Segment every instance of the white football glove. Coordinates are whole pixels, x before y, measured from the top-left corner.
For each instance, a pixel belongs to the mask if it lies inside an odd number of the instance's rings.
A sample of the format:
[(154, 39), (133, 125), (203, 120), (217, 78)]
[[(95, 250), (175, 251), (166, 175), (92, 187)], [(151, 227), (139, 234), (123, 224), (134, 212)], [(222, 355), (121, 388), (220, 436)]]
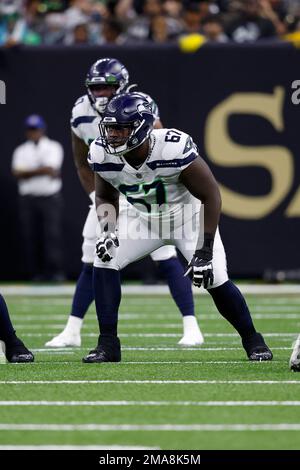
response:
[(185, 276), (192, 270), (193, 274), (193, 284), (197, 287), (201, 287), (202, 283), (205, 289), (209, 288), (213, 283), (214, 278), (213, 273), (212, 254), (208, 253), (204, 250), (196, 250), (194, 255), (188, 266), (188, 270), (186, 271)]
[(116, 234), (108, 232), (104, 232), (97, 241), (96, 244), (96, 255), (104, 262), (109, 262), (115, 257), (116, 253), (116, 248), (119, 247), (119, 241)]

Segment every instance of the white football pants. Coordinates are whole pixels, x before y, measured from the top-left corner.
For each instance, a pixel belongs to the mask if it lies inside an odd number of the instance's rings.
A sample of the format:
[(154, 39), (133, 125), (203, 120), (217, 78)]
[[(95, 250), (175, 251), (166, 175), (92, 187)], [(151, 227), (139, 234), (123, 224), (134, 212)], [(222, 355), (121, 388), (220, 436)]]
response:
[[(129, 264), (144, 257), (158, 249), (162, 250), (169, 247), (168, 245), (172, 244), (174, 251), (176, 246), (189, 263), (194, 254), (199, 236), (199, 228), (200, 224), (199, 217), (199, 213), (195, 212), (191, 220), (184, 223), (181, 228), (177, 228), (173, 238), (164, 239), (163, 237), (158, 237), (157, 231), (153, 232), (149, 231), (148, 220), (136, 215), (136, 210), (129, 211), (121, 211), (119, 217), (119, 233), (121, 236), (119, 239), (120, 246), (116, 249), (116, 256), (109, 262), (102, 262), (96, 255), (93, 266), (110, 269), (121, 270)], [(214, 281), (212, 287), (217, 287), (225, 283), (228, 279), (226, 257), (222, 241), (218, 230), (217, 230), (214, 243), (212, 264), (213, 264)], [(139, 228), (137, 231), (137, 224)]]
[[(95, 205), (91, 205), (88, 215), (85, 222), (82, 234), (84, 239), (82, 246), (82, 259), (83, 263), (88, 263), (92, 264), (94, 262), (95, 254), (95, 246), (97, 238), (96, 230), (98, 223)], [(161, 247), (153, 252), (151, 250), (150, 255), (153, 261), (162, 261), (177, 256), (176, 250), (173, 245), (160, 246)], [(125, 211), (127, 214), (127, 208), (129, 203), (120, 200), (120, 210), (119, 221), (122, 212)]]

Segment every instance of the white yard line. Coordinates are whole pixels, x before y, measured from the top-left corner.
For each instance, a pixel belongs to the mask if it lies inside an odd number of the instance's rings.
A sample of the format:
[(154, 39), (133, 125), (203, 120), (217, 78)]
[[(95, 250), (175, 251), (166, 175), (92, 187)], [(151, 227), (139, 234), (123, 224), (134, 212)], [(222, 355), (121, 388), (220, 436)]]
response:
[(157, 424), (101, 424), (26, 424), (12, 424), (0, 423), (0, 431), (56, 431), (123, 431), (177, 431), (213, 431), (217, 432), (222, 431), (300, 431), (300, 423), (292, 424), (288, 423), (272, 424), (165, 424), (161, 425)]
[[(124, 319), (120, 314), (120, 324), (123, 329), (168, 329), (182, 329), (182, 322), (173, 323), (147, 322), (147, 321), (140, 323), (136, 323), (136, 320), (142, 321), (144, 319), (139, 316), (134, 319)], [(16, 328), (24, 330), (55, 330), (59, 331), (65, 328), (66, 322), (59, 323), (43, 322), (35, 322), (34, 324), (24, 323), (19, 323), (16, 320)], [(300, 320), (300, 313), (298, 314), (253, 314), (251, 315), (253, 319), (268, 320)], [(197, 316), (200, 323), (204, 321), (220, 322), (225, 320), (220, 316), (215, 315), (211, 316), (207, 315)], [(167, 320), (163, 315), (160, 319)], [(22, 317), (22, 322), (27, 319)], [(95, 323), (88, 326), (92, 327)], [(130, 320), (133, 320), (131, 324)]]
[[(123, 351), (173, 351), (182, 352), (197, 351), (201, 352), (208, 351), (240, 351), (243, 347), (205, 347), (201, 345), (197, 347), (183, 347), (179, 346), (175, 347), (146, 347), (142, 346), (130, 347), (123, 346), (122, 348)], [(82, 347), (80, 348), (31, 348), (32, 352), (50, 352), (66, 351), (74, 350), (72, 351), (79, 350), (85, 350), (89, 348)], [(289, 347), (272, 347), (272, 350), (292, 350), (292, 345)]]
[[(245, 360), (241, 360), (239, 361), (122, 361), (122, 364), (132, 364), (130, 365), (138, 364), (136, 365), (141, 364), (145, 365), (150, 364), (174, 365), (195, 364), (206, 364), (204, 365), (211, 364), (213, 365), (218, 364), (240, 364), (254, 366), (260, 362), (256, 361), (250, 361), (246, 362)], [(281, 361), (272, 360), (272, 363), (280, 363)]]
[[(52, 348), (52, 350), (51, 354), (54, 353), (52, 354), (61, 355), (66, 355), (64, 354), (70, 355), (74, 355), (75, 353), (75, 351), (70, 348), (67, 350), (62, 351), (58, 350)], [(31, 350), (31, 351), (35, 352), (38, 350), (30, 348), (32, 349)], [(35, 364), (37, 364), (36, 362)]]
[[(300, 296), (294, 297), (290, 296), (286, 297), (276, 297), (273, 296), (265, 298), (260, 296), (253, 298), (249, 296), (247, 300), (251, 310), (253, 308), (275, 307), (275, 309), (284, 310), (287, 305), (293, 308), (300, 308)], [(16, 314), (25, 312), (32, 313), (33, 316), (39, 314), (32, 312), (32, 305), (39, 307), (39, 312), (44, 311), (48, 311), (49, 307), (49, 299), (46, 297), (25, 297), (17, 296), (9, 300), (10, 303), (14, 302), (17, 306), (17, 310)], [(51, 306), (56, 306), (57, 315), (67, 317), (72, 299), (71, 295), (70, 297), (62, 298), (51, 296)], [(210, 297), (205, 296), (200, 299), (201, 303), (199, 307), (203, 311), (209, 312), (216, 311)], [(145, 299), (140, 296), (134, 297), (126, 297), (126, 305), (130, 308), (137, 307), (143, 304), (145, 307)], [(162, 303), (161, 299), (153, 295), (148, 296), (151, 300), (151, 304), (160, 304), (160, 311), (168, 313), (169, 307), (168, 305)], [(90, 311), (95, 313), (95, 307), (93, 303)], [(123, 315), (129, 313), (122, 309), (123, 311)], [(167, 302), (172, 302), (170, 297)]]
[(67, 354), (74, 354), (76, 350), (84, 349), (84, 350), (88, 348), (48, 348), (40, 348), (34, 349), (36, 348), (30, 348), (32, 352), (50, 352), (54, 354), (60, 355)]
[[(50, 320), (67, 321), (68, 316), (65, 312), (61, 313), (56, 313), (49, 315), (49, 306), (44, 308), (46, 317), (41, 316), (40, 309), (36, 314), (32, 313), (32, 305), (24, 308), (22, 305), (17, 307), (14, 316), (16, 319), (21, 318), (25, 318), (28, 320), (35, 320), (43, 321), (43, 323), (49, 323)], [(268, 313), (276, 316), (294, 312), (300, 315), (300, 304), (291, 306), (286, 305), (282, 306), (269, 306), (256, 305), (250, 307), (252, 314), (264, 314)], [(213, 316), (218, 317), (219, 316), (213, 304), (209, 306), (201, 306), (200, 310), (196, 312), (199, 317), (209, 318)], [(120, 313), (120, 319), (127, 320), (131, 320), (147, 318), (149, 317), (149, 311), (137, 312), (139, 313), (132, 312)], [(177, 314), (177, 311), (170, 312), (168, 306), (165, 312), (154, 312), (151, 311), (151, 317), (158, 318), (176, 318)], [(95, 312), (92, 312), (86, 317), (86, 321), (94, 321), (95, 317)], [(53, 308), (52, 301), (51, 303), (51, 308)]]
[(6, 381), (0, 381), (0, 384), (7, 384), (9, 385), (14, 384), (18, 385), (23, 384), (37, 384), (41, 385), (58, 384), (70, 384), (74, 385), (81, 384), (148, 384), (170, 385), (200, 384), (264, 384), (262, 385), (268, 384), (277, 385), (287, 384), (300, 385), (300, 380), (228, 380), (8, 380)]
[(69, 351), (73, 353), (82, 349), (87, 349), (88, 348), (31, 348), (31, 351), (34, 352), (53, 352), (55, 351), (62, 354)]
[[(250, 361), (246, 362), (242, 360), (238, 361), (122, 361), (119, 366), (123, 365), (154, 365), (152, 364), (159, 365), (191, 365), (195, 364), (210, 365), (239, 364), (248, 365), (251, 367), (260, 367), (258, 361)], [(75, 360), (69, 361), (56, 361), (52, 359), (48, 361), (43, 361), (42, 364), (58, 364), (74, 365)], [(36, 362), (32, 362), (30, 367), (40, 366), (42, 363)], [(272, 363), (282, 363), (283, 361), (276, 360), (272, 360)], [(75, 354), (74, 352), (71, 354)]]
[[(133, 338), (137, 337), (142, 338), (176, 338), (177, 340), (181, 338), (183, 334), (160, 334), (151, 334), (149, 335), (145, 334), (141, 334), (137, 335), (133, 334), (120, 334), (118, 335), (121, 339), (126, 338)], [(223, 346), (229, 346), (239, 346), (240, 342), (239, 338), (234, 339), (230, 340), (210, 341), (205, 336), (205, 347), (202, 345), (197, 346), (197, 349), (201, 348), (205, 349), (207, 345), (208, 346), (214, 346), (218, 347)], [(22, 334), (22, 337), (34, 337), (53, 338), (53, 334), (48, 333), (42, 334), (36, 334)], [(283, 343), (291, 344), (292, 340), (297, 338), (298, 334), (294, 334), (291, 338), (277, 338), (278, 343)], [(79, 347), (72, 347), (65, 348), (66, 351), (71, 349), (78, 350), (80, 349), (85, 350), (87, 346), (79, 348)], [(175, 340), (170, 343), (173, 344), (179, 343)], [(166, 342), (161, 342), (166, 346), (169, 344)], [(51, 348), (54, 352), (57, 348)], [(100, 335), (95, 335), (93, 337), (97, 337)], [(87, 337), (84, 334), (83, 337)]]
[(16, 325), (16, 328), (20, 330), (20, 329), (25, 330), (46, 330), (44, 331), (51, 330), (61, 330), (65, 327), (65, 323), (57, 324), (50, 323), (50, 324), (45, 323), (41, 323), (27, 324), (23, 324), (17, 322), (17, 321), (13, 323), (17, 324)]
[(0, 406), (66, 406), (70, 407), (85, 406), (94, 406), (98, 407), (105, 406), (152, 406), (156, 407), (163, 406), (184, 406), (209, 407), (213, 406), (222, 407), (240, 407), (247, 406), (251, 407), (262, 406), (300, 406), (300, 401), (123, 401), (50, 401), (46, 401), (0, 401)]
[[(241, 347), (205, 347), (201, 346), (197, 347), (190, 347), (186, 348), (178, 346), (179, 347), (142, 347), (136, 346), (138, 347), (122, 347), (122, 350), (135, 351), (133, 350), (142, 351), (196, 351), (202, 351), (200, 352), (207, 351), (237, 351), (242, 349), (242, 345)], [(292, 346), (288, 347), (272, 347), (272, 350), (291, 350)]]
[(251, 314), (251, 316), (253, 319), (280, 319), (278, 320), (285, 319), (283, 320), (290, 319), (300, 319), (300, 312), (299, 314), (287, 313), (288, 314), (283, 313), (283, 314), (276, 313), (264, 314), (255, 313)]
[[(180, 333), (122, 333), (118, 336), (123, 337), (171, 337), (178, 338), (182, 336)], [(299, 333), (298, 331), (294, 333), (264, 333), (264, 337), (270, 337), (279, 338), (285, 340), (289, 340), (289, 338), (296, 338)], [(232, 333), (205, 333), (205, 338), (213, 337), (214, 338), (220, 337), (221, 338), (234, 338), (238, 340), (240, 339), (238, 334)], [(53, 336), (53, 333), (22, 333), (22, 336), (33, 337), (38, 337)], [(97, 337), (100, 335), (97, 333), (81, 333), (81, 337)]]
[[(5, 285), (1, 286), (2, 295), (39, 296), (46, 296), (73, 295), (75, 289), (75, 285), (43, 285), (45, 286), (16, 285), (10, 286)], [(249, 284), (237, 284), (242, 293), (247, 294), (280, 294), (284, 295), (291, 294), (300, 294), (300, 286), (296, 284), (284, 284), (280, 285), (276, 284), (261, 285)], [(122, 287), (122, 293), (125, 295), (154, 295), (170, 295), (168, 287), (165, 285), (134, 285), (126, 286), (126, 285)], [(194, 288), (193, 290), (195, 295), (207, 295), (207, 290)]]
[[(296, 312), (300, 313), (300, 305), (259, 305), (259, 300), (258, 303), (250, 307), (252, 313), (253, 312)], [(287, 300), (287, 304), (289, 303)]]
[[(174, 313), (170, 313), (168, 308), (168, 312), (164, 313), (157, 313), (151, 312), (119, 314), (120, 321), (140, 320), (141, 321), (146, 320), (153, 317), (154, 320), (166, 320), (169, 318), (174, 320), (178, 320), (178, 325), (180, 318), (175, 310)], [(296, 319), (300, 319), (300, 305), (295, 313), (286, 313), (286, 311), (282, 310), (282, 313), (251, 313), (251, 316), (258, 319)], [(215, 311), (214, 309), (211, 313), (196, 312), (198, 320), (211, 320), (216, 321), (224, 318)]]

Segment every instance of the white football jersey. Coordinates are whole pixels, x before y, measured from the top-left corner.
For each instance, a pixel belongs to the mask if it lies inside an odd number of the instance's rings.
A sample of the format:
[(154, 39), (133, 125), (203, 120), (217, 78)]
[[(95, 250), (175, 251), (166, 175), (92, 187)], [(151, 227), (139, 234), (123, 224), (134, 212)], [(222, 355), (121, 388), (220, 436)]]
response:
[(138, 209), (141, 216), (146, 217), (156, 217), (163, 218), (178, 217), (182, 212), (184, 205), (189, 205), (194, 211), (200, 208), (200, 201), (196, 200), (187, 189), (179, 180), (180, 173), (192, 163), (198, 157), (197, 149), (191, 137), (187, 134), (176, 129), (156, 129), (150, 135), (150, 141), (149, 154), (145, 162), (137, 169), (130, 165), (123, 156), (112, 155), (106, 152), (102, 144), (101, 138), (95, 140), (91, 145), (88, 160), (91, 168), (114, 187), (126, 196), (127, 200)]
[[(99, 129), (99, 125), (101, 121), (101, 117), (99, 113), (94, 109), (90, 102), (88, 95), (84, 95), (77, 99), (72, 110), (71, 124), (71, 128), (78, 138), (82, 139), (88, 147), (92, 141), (99, 137), (100, 134)], [(143, 93), (141, 93), (147, 100), (151, 104), (153, 113), (156, 121), (160, 119), (158, 107), (157, 106), (150, 96)]]

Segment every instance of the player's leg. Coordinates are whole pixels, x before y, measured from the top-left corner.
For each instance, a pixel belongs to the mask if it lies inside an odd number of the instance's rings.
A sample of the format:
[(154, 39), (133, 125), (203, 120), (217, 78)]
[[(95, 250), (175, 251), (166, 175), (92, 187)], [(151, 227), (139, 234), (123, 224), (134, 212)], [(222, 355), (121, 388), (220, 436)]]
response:
[(45, 344), (45, 346), (54, 348), (69, 347), (81, 347), (81, 330), (84, 317), (90, 305), (94, 299), (94, 295), (92, 286), (93, 270), (92, 264), (84, 263), (76, 285), (72, 303), (71, 313), (68, 318), (66, 325), (61, 333), (57, 335)]
[(151, 258), (158, 263), (158, 268), (163, 277), (167, 280), (171, 294), (177, 306), (181, 313), (183, 320), (183, 336), (178, 344), (182, 346), (193, 346), (203, 344), (204, 339), (197, 322), (194, 311), (194, 305), (191, 282), (189, 278), (184, 276), (184, 269), (177, 256), (175, 247), (171, 245), (166, 245), (151, 253)]
[[(241, 337), (243, 346), (250, 360), (259, 361), (272, 359), (272, 354), (265, 342), (262, 335), (256, 331), (246, 302), (242, 294), (232, 281), (228, 278), (226, 257), (222, 241), (218, 230), (217, 230), (214, 243), (213, 256), (213, 263), (214, 281), (212, 287), (208, 290), (219, 312), (237, 331)], [(197, 240), (192, 243), (190, 239), (186, 244), (184, 240), (177, 240), (177, 244), (178, 248), (189, 262), (194, 253)], [(199, 234), (199, 231), (194, 232)]]
[(76, 285), (74, 296), (73, 296), (71, 312), (68, 318), (66, 326), (62, 332), (46, 343), (46, 346), (55, 348), (64, 347), (80, 347), (81, 343), (81, 336), (80, 334), (84, 317), (89, 307), (94, 300), (93, 281), (93, 267), (96, 237), (97, 216), (96, 215), (95, 206), (91, 206), (83, 230), (82, 260), (83, 262), (82, 269)]
[[(130, 263), (142, 258), (161, 246), (162, 246), (162, 241), (158, 239), (152, 239), (148, 237), (142, 237), (138, 239), (133, 239), (130, 235), (125, 238), (119, 238), (120, 245), (116, 252), (116, 256), (109, 262), (103, 263), (99, 258), (95, 258), (94, 267), (94, 290), (96, 309), (100, 333), (97, 346), (82, 361), (86, 363), (109, 362), (117, 362), (121, 360), (120, 342), (117, 333), (119, 307), (121, 299), (121, 291), (119, 271)], [(128, 233), (132, 233), (130, 230), (130, 217), (119, 215), (119, 229), (122, 233), (122, 225), (128, 223)]]
[(213, 266), (215, 279), (212, 288), (208, 290), (213, 299), (218, 310), (225, 319), (231, 323), (238, 332), (242, 339), (243, 346), (250, 360), (256, 361), (271, 360), (273, 356), (270, 350), (266, 344), (262, 335), (256, 331), (251, 316), (250, 312), (244, 297), (234, 283), (229, 279), (227, 274), (226, 257), (222, 241), (218, 230), (215, 239), (213, 258)]
[(290, 359), (289, 363), (290, 369), (296, 372), (300, 372), (300, 333), (294, 345), (292, 353)]
[(3, 349), (3, 353), (5, 354), (6, 358), (9, 362), (17, 363), (32, 362), (34, 361), (34, 357), (32, 353), (28, 350), (24, 344), (16, 335), (15, 331), (11, 322), (6, 303), (2, 295), (0, 293), (0, 349)]

